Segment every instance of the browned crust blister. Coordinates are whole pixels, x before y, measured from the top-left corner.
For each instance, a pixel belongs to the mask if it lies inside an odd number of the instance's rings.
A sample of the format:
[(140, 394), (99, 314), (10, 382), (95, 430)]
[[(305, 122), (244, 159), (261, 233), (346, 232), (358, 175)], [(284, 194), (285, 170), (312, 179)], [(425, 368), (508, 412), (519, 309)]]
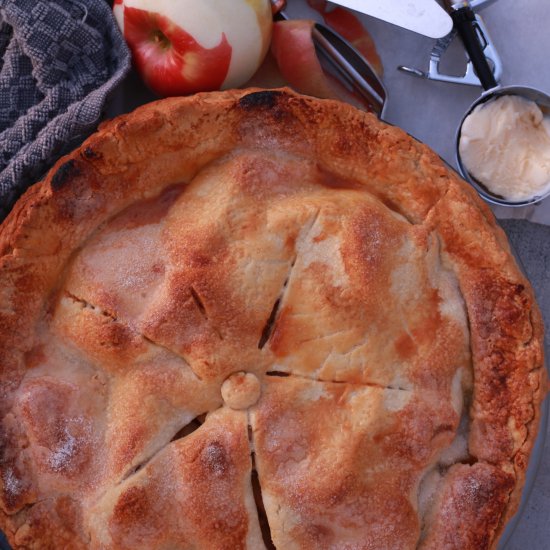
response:
[[(362, 521), (370, 524), (368, 548), (494, 548), (506, 523), (517, 509), (547, 387), (542, 351), (543, 323), (530, 285), (516, 265), (504, 235), (487, 206), (428, 149), (399, 130), (345, 104), (301, 96), (287, 90), (247, 90), (162, 100), (106, 123), (76, 151), (58, 161), (46, 178), (24, 194), (0, 228), (0, 376), (1, 390), (0, 525), (15, 548), (129, 548), (141, 537), (149, 546), (186, 544), (217, 548), (261, 547), (258, 518), (252, 498), (250, 446), (255, 455), (265, 508), (276, 545), (318, 549), (365, 541)], [(97, 280), (96, 260), (119, 228), (138, 227), (142, 215), (159, 228), (155, 238), (171, 243), (163, 250), (147, 249), (137, 270), (143, 307)], [(236, 370), (281, 376), (261, 382), (266, 397), (246, 415), (223, 406), (218, 387)], [(349, 448), (320, 444), (311, 425), (326, 415), (329, 426), (348, 410)], [(463, 399), (466, 406), (467, 453), (445, 463), (445, 449), (457, 441)], [(406, 265), (405, 278), (418, 277), (426, 314), (419, 313), (413, 288), (392, 279), (395, 263)], [(303, 431), (282, 433), (280, 408), (291, 396), (296, 408), (291, 424)], [(406, 300), (401, 310), (382, 301), (389, 282)], [(268, 232), (269, 263), (263, 261), (253, 239)], [(194, 418), (201, 418), (197, 434), (177, 436)], [(378, 361), (402, 365), (406, 376), (392, 368), (371, 370)], [(314, 314), (324, 334), (313, 334), (307, 320)], [(444, 295), (455, 305), (439, 319)], [(359, 299), (374, 313), (354, 313)], [(315, 245), (323, 258), (303, 255)], [(70, 468), (61, 460), (69, 455), (76, 457)], [(460, 404), (452, 402), (458, 379)], [(349, 296), (344, 280), (360, 293)], [(348, 324), (353, 330), (337, 331), (338, 323)], [(312, 445), (302, 450), (307, 433)], [(316, 304), (316, 287), (324, 301)], [(333, 477), (328, 465), (339, 465)]]

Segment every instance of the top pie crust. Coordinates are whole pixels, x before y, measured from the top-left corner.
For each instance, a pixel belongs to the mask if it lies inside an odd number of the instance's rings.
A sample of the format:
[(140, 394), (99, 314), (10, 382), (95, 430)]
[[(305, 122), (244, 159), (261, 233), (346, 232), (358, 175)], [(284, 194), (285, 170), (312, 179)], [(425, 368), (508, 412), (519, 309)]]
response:
[[(0, 230), (0, 365), (1, 389), (0, 525), (15, 548), (190, 549), (285, 548), (478, 549), (494, 548), (506, 522), (516, 510), (546, 388), (542, 354), (542, 322), (533, 295), (488, 207), (433, 152), (401, 131), (347, 105), (300, 96), (286, 90), (207, 93), (153, 103), (107, 123), (21, 199)], [(268, 523), (272, 544), (261, 531)]]

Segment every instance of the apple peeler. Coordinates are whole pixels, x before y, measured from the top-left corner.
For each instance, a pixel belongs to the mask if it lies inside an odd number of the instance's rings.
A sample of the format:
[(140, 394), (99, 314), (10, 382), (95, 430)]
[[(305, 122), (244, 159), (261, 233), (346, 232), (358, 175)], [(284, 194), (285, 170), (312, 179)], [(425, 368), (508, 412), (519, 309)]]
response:
[[(454, 25), (452, 31), (446, 36), (437, 40), (430, 55), (429, 66), (427, 71), (405, 66), (399, 66), (398, 69), (411, 75), (430, 80), (477, 86), (483, 86), (486, 90), (495, 87), (501, 78), (503, 70), (501, 59), (492, 41), (486, 26), (478, 11), (497, 1), (493, 0), (451, 1), (447, 0), (446, 4), (452, 16)], [(464, 75), (456, 76), (445, 74), (440, 69), (441, 58), (458, 34), (461, 37), (468, 52), (468, 60)]]
[[(315, 23), (312, 32), (312, 38), (318, 53), (323, 61), (328, 63), (329, 67), (337, 72), (338, 76), (360, 96), (368, 106), (379, 118), (383, 118), (386, 103), (387, 93), (383, 83), (369, 63), (347, 40), (327, 26), (320, 23)], [(285, 12), (286, 0), (270, 0), (275, 20), (288, 20), (289, 16)]]

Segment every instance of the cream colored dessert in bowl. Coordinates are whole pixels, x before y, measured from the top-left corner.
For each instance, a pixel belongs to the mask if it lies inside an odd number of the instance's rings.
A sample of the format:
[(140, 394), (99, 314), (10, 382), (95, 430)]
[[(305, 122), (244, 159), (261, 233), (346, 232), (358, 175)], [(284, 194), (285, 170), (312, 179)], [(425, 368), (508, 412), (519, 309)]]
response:
[(462, 162), (468, 173), (492, 193), (510, 201), (522, 201), (545, 195), (550, 191), (550, 117), (544, 115), (539, 105), (535, 102), (516, 95), (503, 95), (479, 105), (467, 116), (462, 126), (459, 144), (459, 151)]

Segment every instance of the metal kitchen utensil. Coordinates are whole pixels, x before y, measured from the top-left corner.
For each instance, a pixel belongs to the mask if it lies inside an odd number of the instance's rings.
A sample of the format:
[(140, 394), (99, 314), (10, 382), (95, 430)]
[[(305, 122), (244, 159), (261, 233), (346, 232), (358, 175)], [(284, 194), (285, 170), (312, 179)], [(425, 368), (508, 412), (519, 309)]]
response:
[[(499, 55), (492, 41), (486, 26), (478, 12), (481, 8), (486, 7), (497, 0), (474, 0), (470, 2), (459, 2), (455, 4), (459, 9), (451, 9), (455, 20), (461, 18), (460, 26), (467, 34), (466, 42), (474, 44), (477, 38), (480, 47), (475, 49), (473, 56), (477, 56), (477, 62), (482, 65), (483, 61), (480, 56), (486, 60), (495, 83), (491, 87), (495, 86), (502, 76), (503, 66)], [(456, 22), (451, 32), (447, 35), (437, 40), (430, 55), (428, 71), (423, 71), (417, 68), (404, 66), (399, 66), (398, 69), (418, 77), (432, 80), (458, 84), (481, 86), (482, 84), (476, 72), (473, 58), (469, 57), (464, 75), (456, 76), (443, 73), (440, 69), (440, 63), (442, 57), (459, 32)], [(482, 74), (488, 85), (491, 77), (486, 69)]]
[(435, 0), (330, 0), (334, 3), (374, 17), (400, 27), (423, 35), (432, 38), (440, 38), (449, 34), (453, 26), (453, 22), (449, 16)]
[[(386, 104), (387, 92), (381, 80), (365, 58), (345, 39), (327, 26), (320, 23), (315, 23), (312, 32), (312, 38), (318, 52), (354, 91), (360, 95), (369, 107), (379, 118), (383, 118), (384, 108)], [(284, 10), (286, 4), (285, 0), (271, 0), (272, 7), (276, 19), (285, 20), (289, 19)]]
[[(502, 63), (482, 20), (476, 11), (491, 4), (497, 0), (458, 0), (444, 0), (454, 23), (453, 32), (443, 39), (438, 40), (431, 54), (429, 71), (426, 73), (418, 69), (400, 66), (399, 69), (415, 76), (452, 83), (482, 86), (485, 91), (467, 110), (461, 120), (455, 135), (455, 151), (458, 168), (463, 178), (472, 185), (484, 200), (495, 205), (513, 207), (521, 207), (536, 203), (550, 195), (550, 191), (542, 195), (536, 195), (527, 200), (517, 201), (510, 201), (492, 192), (468, 172), (461, 159), (459, 148), (462, 126), (467, 116), (479, 105), (503, 95), (516, 95), (535, 102), (548, 112), (550, 108), (550, 96), (541, 90), (518, 85), (503, 87), (499, 83), (502, 73)], [(455, 36), (459, 34), (469, 58), (465, 75), (457, 77), (442, 74), (438, 68), (441, 57)]]
[[(480, 83), (485, 91), (470, 107), (462, 118), (456, 133), (455, 148), (457, 164), (462, 176), (475, 187), (479, 194), (488, 202), (496, 205), (514, 207), (521, 207), (536, 203), (550, 195), (550, 191), (546, 193), (534, 196), (527, 200), (515, 201), (508, 200), (492, 192), (470, 174), (462, 162), (459, 147), (463, 123), (468, 115), (479, 105), (505, 95), (515, 95), (534, 102), (546, 110), (550, 108), (550, 96), (540, 90), (518, 85), (503, 87), (499, 84), (500, 76), (496, 77), (484, 51), (485, 47), (483, 39), (477, 31), (476, 16), (470, 3), (466, 1), (455, 2), (451, 0), (445, 0), (458, 33), (461, 38)], [(475, 4), (479, 7), (488, 3), (480, 0)]]

